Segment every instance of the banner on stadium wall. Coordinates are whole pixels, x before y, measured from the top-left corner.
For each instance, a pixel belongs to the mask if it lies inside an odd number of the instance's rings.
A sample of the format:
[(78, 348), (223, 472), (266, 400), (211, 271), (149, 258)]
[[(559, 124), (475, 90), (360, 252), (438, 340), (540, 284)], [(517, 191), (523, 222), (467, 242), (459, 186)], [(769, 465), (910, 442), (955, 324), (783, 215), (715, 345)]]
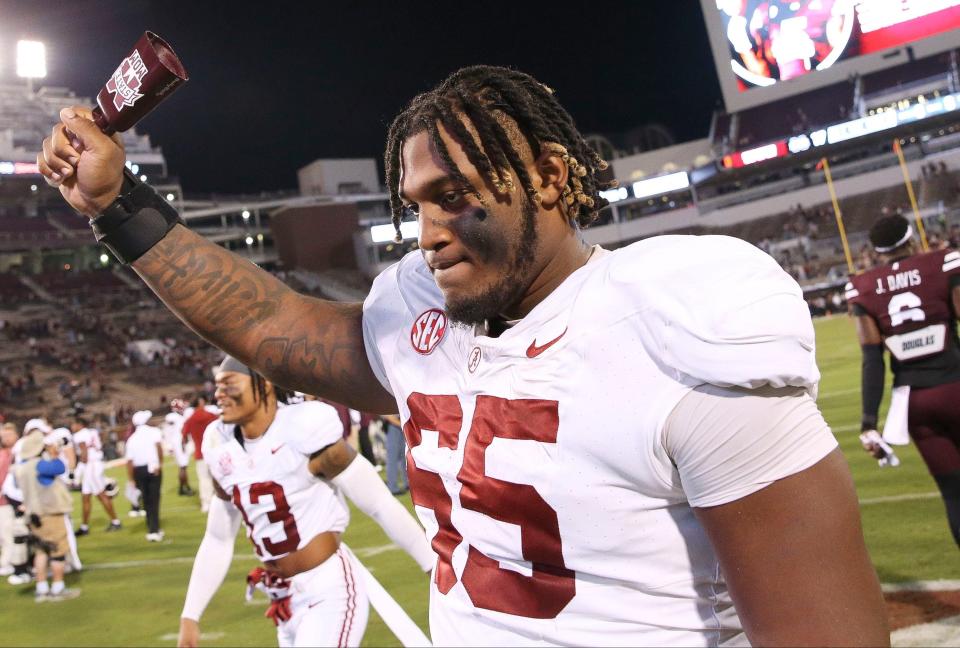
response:
[(39, 175), (39, 171), (37, 163), (6, 161), (0, 160), (0, 175)]

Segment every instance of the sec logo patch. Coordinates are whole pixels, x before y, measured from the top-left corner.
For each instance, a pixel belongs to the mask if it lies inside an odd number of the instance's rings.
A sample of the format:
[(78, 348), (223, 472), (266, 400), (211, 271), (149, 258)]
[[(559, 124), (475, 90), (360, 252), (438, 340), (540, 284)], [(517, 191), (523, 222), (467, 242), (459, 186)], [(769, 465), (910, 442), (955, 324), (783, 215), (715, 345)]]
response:
[(413, 324), (411, 331), (411, 343), (415, 351), (424, 355), (428, 355), (440, 344), (446, 331), (447, 321), (445, 313), (439, 309), (430, 309), (419, 315)]

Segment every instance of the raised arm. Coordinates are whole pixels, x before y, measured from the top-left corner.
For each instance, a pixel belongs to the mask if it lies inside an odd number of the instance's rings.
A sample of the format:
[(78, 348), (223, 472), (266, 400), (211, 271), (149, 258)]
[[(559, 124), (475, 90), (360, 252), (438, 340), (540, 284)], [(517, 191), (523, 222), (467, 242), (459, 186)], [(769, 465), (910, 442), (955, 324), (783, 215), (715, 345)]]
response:
[[(274, 383), (311, 394), (320, 395), (361, 410), (376, 412), (396, 412), (395, 400), (381, 386), (368, 365), (361, 328), (362, 305), (324, 301), (298, 294), (266, 271), (194, 233), (182, 225), (176, 225), (131, 265), (172, 312), (203, 338), (252, 367)], [(58, 188), (71, 207), (92, 218), (103, 212), (123, 191), (124, 152), (120, 138), (102, 135), (90, 118), (90, 110), (74, 106), (61, 112), (62, 121), (45, 141), (38, 163), (47, 183)]]

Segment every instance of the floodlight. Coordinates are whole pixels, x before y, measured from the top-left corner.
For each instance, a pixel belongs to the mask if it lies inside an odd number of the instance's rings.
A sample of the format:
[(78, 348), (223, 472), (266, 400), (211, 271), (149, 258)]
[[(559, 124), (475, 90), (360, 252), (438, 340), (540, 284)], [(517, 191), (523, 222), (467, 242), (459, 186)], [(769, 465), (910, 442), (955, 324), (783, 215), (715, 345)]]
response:
[(17, 60), (16, 64), (18, 77), (30, 79), (37, 78), (45, 78), (47, 74), (45, 50), (45, 45), (40, 41), (20, 40), (17, 44)]
[[(389, 242), (395, 241), (396, 230), (392, 224), (384, 224), (382, 225), (375, 225), (370, 228), (371, 238), (374, 243)], [(401, 224), (401, 234), (404, 239), (413, 238), (417, 238), (419, 233), (419, 225), (417, 221), (406, 221)]]

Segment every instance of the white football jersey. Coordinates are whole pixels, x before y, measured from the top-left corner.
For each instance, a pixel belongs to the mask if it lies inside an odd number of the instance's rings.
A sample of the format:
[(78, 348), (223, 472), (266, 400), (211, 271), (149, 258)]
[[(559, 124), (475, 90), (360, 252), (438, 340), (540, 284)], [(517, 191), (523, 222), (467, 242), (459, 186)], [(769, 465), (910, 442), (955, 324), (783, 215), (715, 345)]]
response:
[(172, 412), (166, 415), (164, 421), (161, 426), (164, 436), (164, 442), (168, 449), (172, 451), (176, 448), (182, 446), (182, 431), (183, 425), (186, 419), (183, 415)]
[(250, 538), (261, 560), (277, 559), (304, 546), (318, 534), (328, 531), (342, 532), (348, 524), (349, 512), (342, 495), (328, 480), (311, 475), (308, 468), (310, 455), (342, 439), (343, 428), (335, 409), (325, 403), (310, 401), (278, 409), (275, 419), (264, 435), (252, 443), (247, 439), (242, 446), (236, 436), (239, 432), (235, 425), (223, 423), (222, 418), (213, 422), (205, 429), (202, 447), (203, 456), (213, 478), (229, 496), (242, 515)]
[(86, 444), (87, 450), (87, 463), (101, 462), (103, 458), (102, 445), (99, 431), (94, 428), (83, 428), (73, 435), (73, 442), (78, 451), (78, 462), (79, 460), (79, 445), (82, 443)]
[(453, 325), (445, 319), (443, 298), (419, 252), (409, 254), (378, 277), (364, 305), (363, 325), (368, 358), (380, 381), (397, 399), (413, 464), (409, 476), (413, 501), (438, 557), (431, 593), (430, 628), (436, 645), (714, 645), (745, 640), (715, 554), (686, 497), (676, 469), (661, 442), (662, 426), (678, 401), (696, 385), (803, 387), (813, 392), (820, 377), (815, 363), (813, 326), (799, 287), (769, 256), (741, 240), (725, 237), (664, 236), (646, 240), (612, 252), (596, 247), (589, 263), (575, 272), (523, 319), (494, 339), (477, 328)]

